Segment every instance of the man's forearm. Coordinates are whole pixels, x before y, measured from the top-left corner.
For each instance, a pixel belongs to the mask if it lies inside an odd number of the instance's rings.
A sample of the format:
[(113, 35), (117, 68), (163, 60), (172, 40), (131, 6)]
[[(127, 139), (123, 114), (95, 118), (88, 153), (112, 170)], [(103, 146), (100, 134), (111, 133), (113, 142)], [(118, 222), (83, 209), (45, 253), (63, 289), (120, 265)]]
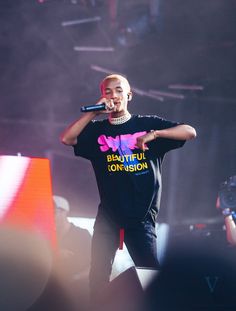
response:
[(92, 119), (94, 119), (97, 114), (96, 112), (88, 112), (84, 114), (78, 119), (78, 120), (73, 123), (67, 128), (65, 130), (60, 136), (61, 142), (67, 145), (75, 145), (77, 142), (77, 137), (83, 130)]
[(166, 129), (159, 130), (155, 130), (151, 133), (153, 133), (153, 137), (154, 139), (163, 138), (181, 140), (188, 140), (192, 139), (196, 137), (196, 132), (194, 128), (189, 125), (182, 124), (184, 125), (178, 125), (174, 127)]
[(233, 215), (230, 215), (226, 217), (225, 218), (226, 233), (228, 242), (233, 245), (236, 246), (236, 225), (234, 220), (232, 216)]
[(161, 138), (171, 139), (180, 140), (188, 140), (192, 139), (196, 137), (196, 132), (194, 128), (189, 125), (177, 125), (177, 126), (170, 128), (159, 130), (153, 130), (144, 135), (137, 138), (137, 146), (142, 150), (147, 150), (148, 148), (145, 144), (156, 139)]

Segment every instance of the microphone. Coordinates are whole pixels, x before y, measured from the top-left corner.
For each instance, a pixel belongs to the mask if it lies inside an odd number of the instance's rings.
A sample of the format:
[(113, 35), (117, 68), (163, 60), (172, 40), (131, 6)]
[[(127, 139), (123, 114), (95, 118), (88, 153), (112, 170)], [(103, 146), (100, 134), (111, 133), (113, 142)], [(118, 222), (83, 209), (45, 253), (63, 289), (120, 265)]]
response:
[(82, 106), (81, 108), (81, 112), (85, 112), (96, 111), (106, 110), (106, 104), (104, 103), (101, 104), (93, 105), (86, 106)]

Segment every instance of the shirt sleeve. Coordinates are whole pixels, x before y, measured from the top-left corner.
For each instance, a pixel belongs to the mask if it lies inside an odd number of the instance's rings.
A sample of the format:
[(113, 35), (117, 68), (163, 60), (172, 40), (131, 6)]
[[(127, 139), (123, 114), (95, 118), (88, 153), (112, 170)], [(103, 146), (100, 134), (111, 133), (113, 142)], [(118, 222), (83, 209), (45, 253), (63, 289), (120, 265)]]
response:
[(75, 155), (78, 156), (91, 160), (92, 154), (93, 154), (94, 144), (94, 129), (95, 125), (93, 121), (92, 121), (88, 123), (88, 124), (80, 134), (77, 138), (77, 144), (73, 146)]

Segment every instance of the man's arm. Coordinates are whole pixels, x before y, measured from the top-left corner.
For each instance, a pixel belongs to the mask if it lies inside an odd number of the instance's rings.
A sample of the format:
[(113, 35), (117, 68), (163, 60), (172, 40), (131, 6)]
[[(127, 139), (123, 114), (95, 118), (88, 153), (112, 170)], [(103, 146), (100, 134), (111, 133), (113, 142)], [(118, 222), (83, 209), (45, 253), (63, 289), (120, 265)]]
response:
[(227, 240), (231, 245), (236, 246), (236, 225), (232, 215), (228, 215), (230, 216), (226, 216), (225, 219), (226, 232)]
[(77, 138), (90, 121), (94, 119), (97, 115), (102, 114), (107, 114), (111, 112), (114, 108), (114, 105), (113, 100), (109, 100), (103, 97), (101, 97), (97, 104), (105, 103), (106, 105), (106, 109), (102, 111), (93, 111), (87, 112), (84, 114), (77, 120), (68, 127), (65, 130), (60, 136), (61, 142), (69, 146), (76, 145), (77, 141)]
[(97, 114), (97, 112), (88, 112), (84, 114), (81, 117), (73, 123), (67, 128), (65, 130), (60, 136), (61, 142), (67, 145), (76, 145), (77, 141), (77, 136), (79, 136), (79, 135), (88, 124), (91, 120), (95, 118)]
[(224, 217), (225, 224), (226, 230), (226, 234), (227, 240), (231, 245), (236, 246), (236, 225), (235, 220), (236, 212), (231, 210), (230, 208), (225, 208), (221, 209), (220, 198), (218, 194), (216, 202), (216, 208), (221, 211), (221, 212)]
[(170, 128), (159, 130), (154, 130), (144, 135), (137, 138), (137, 146), (144, 151), (144, 150), (148, 150), (145, 144), (149, 142), (159, 138), (163, 138), (179, 140), (189, 140), (194, 138), (197, 136), (196, 131), (192, 126), (184, 124), (180, 125), (178, 125)]

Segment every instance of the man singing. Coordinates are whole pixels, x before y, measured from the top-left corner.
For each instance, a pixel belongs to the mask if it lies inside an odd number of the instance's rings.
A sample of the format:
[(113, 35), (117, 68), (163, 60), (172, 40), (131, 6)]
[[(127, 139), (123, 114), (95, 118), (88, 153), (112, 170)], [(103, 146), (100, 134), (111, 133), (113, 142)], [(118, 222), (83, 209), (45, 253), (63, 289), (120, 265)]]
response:
[[(161, 192), (161, 165), (166, 152), (183, 146), (185, 141), (196, 137), (196, 132), (194, 128), (188, 125), (166, 120), (155, 115), (151, 116), (131, 115), (128, 110), (128, 106), (133, 94), (129, 83), (125, 77), (116, 74), (106, 76), (101, 83), (101, 97), (97, 104), (105, 103), (104, 110), (87, 112), (65, 130), (61, 136), (61, 140), (64, 144), (73, 146), (75, 155), (90, 160), (94, 169), (101, 201), (99, 205), (95, 223), (92, 244), (90, 279), (91, 294), (93, 298), (108, 285), (114, 259), (117, 249), (124, 241), (131, 256), (136, 266), (158, 269), (159, 265), (157, 258), (155, 226), (157, 214), (159, 209)], [(102, 120), (94, 120), (101, 112), (109, 117)]]

